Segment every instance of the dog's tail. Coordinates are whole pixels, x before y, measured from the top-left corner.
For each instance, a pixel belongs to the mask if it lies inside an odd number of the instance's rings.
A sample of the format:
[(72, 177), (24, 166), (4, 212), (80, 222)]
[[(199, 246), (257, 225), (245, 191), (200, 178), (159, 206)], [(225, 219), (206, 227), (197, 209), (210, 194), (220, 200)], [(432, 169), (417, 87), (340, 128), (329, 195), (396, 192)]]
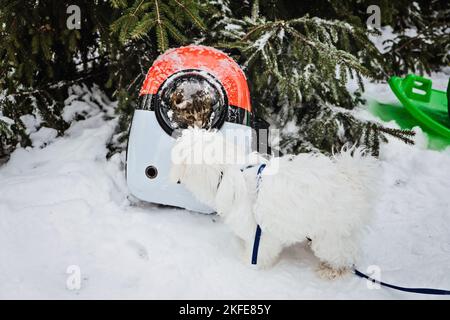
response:
[(377, 192), (380, 179), (380, 164), (377, 159), (369, 154), (365, 148), (361, 147), (350, 147), (346, 146), (342, 148), (340, 153), (333, 155), (333, 158), (340, 172), (350, 179), (354, 186), (362, 189), (372, 196)]
[(371, 220), (379, 193), (381, 180), (380, 162), (362, 147), (344, 147), (341, 152), (332, 157), (342, 178), (342, 183), (346, 185), (350, 192), (354, 194), (352, 206), (354, 212), (359, 214), (353, 219), (361, 219), (361, 223), (367, 223)]

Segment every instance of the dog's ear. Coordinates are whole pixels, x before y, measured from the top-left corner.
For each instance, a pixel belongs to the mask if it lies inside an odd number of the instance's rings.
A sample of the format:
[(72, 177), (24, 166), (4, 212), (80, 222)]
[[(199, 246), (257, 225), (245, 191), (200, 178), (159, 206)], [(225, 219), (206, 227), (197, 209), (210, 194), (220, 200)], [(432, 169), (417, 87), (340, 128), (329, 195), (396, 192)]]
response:
[(217, 192), (215, 201), (218, 213), (223, 213), (229, 211), (232, 207), (240, 202), (242, 198), (247, 196), (247, 187), (242, 173), (239, 169), (235, 167), (227, 168), (223, 173), (222, 180), (219, 188)]

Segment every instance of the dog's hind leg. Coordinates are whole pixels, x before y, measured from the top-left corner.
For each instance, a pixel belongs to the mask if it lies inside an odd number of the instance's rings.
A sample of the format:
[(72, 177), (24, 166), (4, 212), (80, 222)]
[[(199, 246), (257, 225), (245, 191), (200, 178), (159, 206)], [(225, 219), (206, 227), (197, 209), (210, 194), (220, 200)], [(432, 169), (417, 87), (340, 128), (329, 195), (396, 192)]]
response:
[[(281, 242), (277, 239), (269, 234), (262, 232), (259, 245), (257, 256), (257, 266), (261, 268), (267, 268), (272, 266), (276, 263), (279, 256), (281, 252), (283, 247)], [(252, 240), (245, 243), (246, 260), (251, 262), (253, 251), (254, 243), (254, 239), (250, 239)]]
[(350, 268), (347, 267), (343, 268), (339, 268), (337, 269), (330, 266), (326, 263), (325, 262), (321, 262), (319, 266), (316, 270), (316, 271), (319, 276), (320, 277), (324, 279), (333, 280), (341, 277), (349, 273), (350, 269)]
[(329, 235), (323, 236), (319, 237), (316, 237), (311, 241), (311, 247), (315, 255), (320, 259), (321, 263), (320, 267), (318, 270), (319, 275), (324, 278), (333, 279), (341, 276), (347, 273), (355, 262), (358, 250), (356, 238), (349, 236), (345, 236)]

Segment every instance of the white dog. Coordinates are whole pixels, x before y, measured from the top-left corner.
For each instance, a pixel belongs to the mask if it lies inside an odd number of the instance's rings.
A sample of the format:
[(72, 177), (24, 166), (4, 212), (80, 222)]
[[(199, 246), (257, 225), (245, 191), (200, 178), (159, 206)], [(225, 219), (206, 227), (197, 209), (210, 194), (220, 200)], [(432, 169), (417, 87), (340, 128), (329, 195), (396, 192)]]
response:
[[(182, 184), (204, 203), (215, 209), (225, 222), (245, 244), (245, 257), (250, 261), (254, 244), (257, 224), (262, 230), (257, 261), (258, 265), (264, 267), (272, 265), (284, 247), (309, 240), (313, 252), (321, 261), (320, 275), (330, 278), (334, 278), (348, 270), (355, 262), (358, 250), (359, 236), (365, 225), (372, 209), (378, 167), (376, 159), (365, 155), (362, 149), (356, 148), (345, 150), (331, 158), (318, 154), (300, 154), (296, 156), (287, 156), (266, 160), (256, 154), (246, 157), (235, 145), (228, 142), (221, 133), (196, 129), (184, 130), (182, 135), (176, 142), (172, 155), (171, 180)], [(257, 193), (257, 171), (262, 161), (268, 165), (263, 169)], [(249, 168), (248, 164), (255, 166)]]

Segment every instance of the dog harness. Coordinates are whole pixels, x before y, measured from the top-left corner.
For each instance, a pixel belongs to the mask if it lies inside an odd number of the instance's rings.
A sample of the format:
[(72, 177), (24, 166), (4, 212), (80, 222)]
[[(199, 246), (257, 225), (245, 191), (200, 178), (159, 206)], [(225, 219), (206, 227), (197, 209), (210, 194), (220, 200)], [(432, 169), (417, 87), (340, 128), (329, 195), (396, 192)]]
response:
[[(222, 170), (220, 173), (220, 174), (217, 185), (217, 191), (219, 188), (223, 178), (223, 174), (224, 174)], [(246, 170), (254, 167), (256, 165), (249, 165), (244, 168), (241, 168), (240, 171), (242, 172)], [(265, 163), (264, 166), (265, 168)]]
[[(255, 233), (255, 237), (253, 247), (251, 263), (254, 265), (258, 264), (257, 263), (257, 259), (259, 246), (260, 241), (261, 233), (262, 232), (259, 224), (258, 223), (256, 229)], [(266, 166), (266, 164), (261, 164), (258, 169), (256, 179), (256, 195), (258, 195), (262, 178), (262, 172)]]
[[(257, 259), (260, 240), (261, 235), (262, 231), (259, 224), (258, 223), (256, 228), (255, 235), (255, 236), (252, 253), (251, 262), (254, 265), (258, 264), (257, 263)], [(258, 195), (262, 178), (261, 176), (263, 171), (266, 166), (266, 164), (261, 164), (258, 169), (257, 171), (256, 182), (256, 194)], [(218, 181), (217, 186), (217, 190), (218, 190), (220, 186), (223, 179), (223, 172), (220, 172), (219, 180)], [(246, 167), (239, 170), (242, 172), (247, 169), (254, 167), (254, 165), (250, 165)]]

